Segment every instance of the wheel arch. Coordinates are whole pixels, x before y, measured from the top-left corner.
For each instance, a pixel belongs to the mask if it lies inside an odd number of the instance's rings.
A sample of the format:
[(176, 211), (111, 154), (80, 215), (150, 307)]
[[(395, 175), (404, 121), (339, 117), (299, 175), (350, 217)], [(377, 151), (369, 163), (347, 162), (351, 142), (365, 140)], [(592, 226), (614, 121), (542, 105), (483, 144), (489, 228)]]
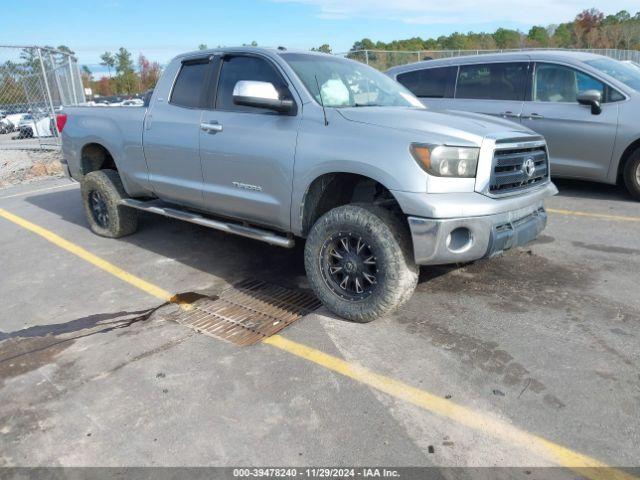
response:
[(89, 173), (94, 171), (106, 169), (118, 170), (114, 157), (106, 146), (94, 140), (83, 145), (80, 151), (80, 175), (83, 177)]
[(626, 163), (635, 151), (640, 150), (640, 137), (639, 137), (628, 145), (621, 156), (618, 165), (616, 179), (618, 183), (622, 180)]
[(309, 183), (303, 196), (300, 208), (300, 235), (305, 237), (317, 219), (332, 208), (355, 202), (376, 204), (402, 213), (400, 206), (392, 191), (380, 181), (373, 177), (356, 173), (341, 171), (334, 171), (319, 175)]

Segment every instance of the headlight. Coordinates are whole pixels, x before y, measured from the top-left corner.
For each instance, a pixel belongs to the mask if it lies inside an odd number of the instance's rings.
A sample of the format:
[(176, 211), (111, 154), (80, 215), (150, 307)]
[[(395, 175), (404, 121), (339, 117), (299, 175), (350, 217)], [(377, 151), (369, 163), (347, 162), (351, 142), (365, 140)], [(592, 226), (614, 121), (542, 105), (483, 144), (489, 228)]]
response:
[(479, 154), (479, 148), (465, 147), (456, 147), (440, 145), (429, 145), (413, 143), (410, 148), (411, 154), (420, 166), (429, 174), (442, 177), (458, 177), (471, 178), (476, 176), (477, 165)]

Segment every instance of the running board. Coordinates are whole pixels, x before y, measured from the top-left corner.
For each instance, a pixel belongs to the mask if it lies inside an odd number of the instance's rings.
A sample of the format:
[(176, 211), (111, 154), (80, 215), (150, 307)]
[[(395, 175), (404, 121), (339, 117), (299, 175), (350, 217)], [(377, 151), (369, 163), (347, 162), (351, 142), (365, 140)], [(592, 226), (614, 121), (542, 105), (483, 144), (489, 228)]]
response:
[(126, 206), (140, 210), (150, 212), (196, 224), (217, 230), (265, 242), (269, 244), (286, 248), (292, 248), (294, 245), (294, 239), (279, 235), (270, 231), (249, 226), (212, 219), (196, 213), (166, 206), (163, 202), (157, 200), (143, 201), (128, 198), (120, 200), (120, 204)]

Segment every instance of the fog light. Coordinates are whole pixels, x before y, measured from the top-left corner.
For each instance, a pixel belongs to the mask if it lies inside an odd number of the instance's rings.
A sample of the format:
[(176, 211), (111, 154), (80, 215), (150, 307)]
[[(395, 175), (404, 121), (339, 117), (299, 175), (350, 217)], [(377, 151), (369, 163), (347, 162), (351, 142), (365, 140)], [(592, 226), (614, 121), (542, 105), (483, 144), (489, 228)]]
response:
[(452, 252), (457, 253), (461, 253), (467, 250), (471, 247), (473, 242), (473, 238), (471, 232), (468, 228), (464, 227), (458, 227), (450, 232), (447, 238), (446, 245), (448, 249)]

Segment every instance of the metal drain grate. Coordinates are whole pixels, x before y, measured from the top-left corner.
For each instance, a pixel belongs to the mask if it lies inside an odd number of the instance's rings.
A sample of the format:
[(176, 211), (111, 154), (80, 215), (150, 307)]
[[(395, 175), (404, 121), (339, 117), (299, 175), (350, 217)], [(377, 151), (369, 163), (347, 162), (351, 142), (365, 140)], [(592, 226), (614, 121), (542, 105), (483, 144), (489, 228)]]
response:
[(240, 283), (226, 290), (216, 299), (206, 298), (198, 300), (192, 304), (192, 309), (181, 314), (177, 319), (179, 323), (202, 333), (239, 345), (252, 345), (278, 332), (320, 306), (319, 300), (310, 293), (292, 290), (261, 281), (249, 280)]

